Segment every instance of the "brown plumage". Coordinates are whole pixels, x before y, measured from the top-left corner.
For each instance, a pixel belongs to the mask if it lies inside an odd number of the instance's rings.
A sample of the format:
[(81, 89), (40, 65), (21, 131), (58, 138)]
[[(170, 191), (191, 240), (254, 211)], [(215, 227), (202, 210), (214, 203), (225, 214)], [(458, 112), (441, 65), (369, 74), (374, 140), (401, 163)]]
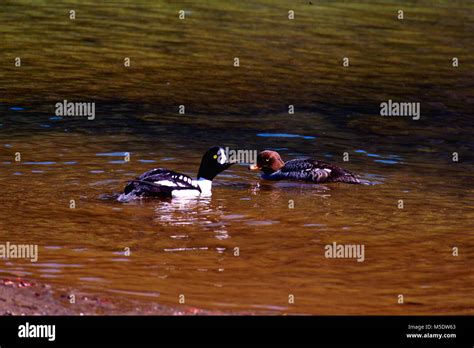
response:
[(262, 178), (270, 180), (296, 180), (313, 182), (317, 183), (336, 182), (340, 182), (354, 184), (370, 184), (370, 182), (359, 178), (356, 174), (332, 164), (322, 161), (310, 159), (299, 159), (291, 160), (285, 163), (277, 152), (266, 150), (259, 153), (257, 157), (257, 165), (253, 165), (248, 168), (251, 170), (263, 170)]

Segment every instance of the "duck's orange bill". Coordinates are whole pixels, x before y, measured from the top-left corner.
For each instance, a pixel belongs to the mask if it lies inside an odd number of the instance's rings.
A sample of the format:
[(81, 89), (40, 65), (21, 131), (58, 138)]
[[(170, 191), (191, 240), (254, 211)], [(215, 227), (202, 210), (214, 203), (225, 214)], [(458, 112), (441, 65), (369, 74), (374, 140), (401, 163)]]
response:
[(251, 170), (260, 170), (261, 168), (259, 166), (255, 165), (250, 165), (248, 169)]

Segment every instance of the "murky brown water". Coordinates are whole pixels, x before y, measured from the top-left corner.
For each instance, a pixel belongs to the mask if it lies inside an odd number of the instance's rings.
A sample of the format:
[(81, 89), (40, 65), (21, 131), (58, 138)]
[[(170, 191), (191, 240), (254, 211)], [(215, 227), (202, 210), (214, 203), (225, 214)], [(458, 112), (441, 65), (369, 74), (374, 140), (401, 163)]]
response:
[[(91, 2), (59, 1), (7, 1), (0, 5), (1, 50), (0, 89), (0, 242), (40, 244), (39, 262), (15, 260), (0, 261), (1, 276), (15, 275), (106, 296), (124, 304), (133, 299), (176, 306), (181, 293), (192, 307), (236, 313), (363, 314), (474, 314), (473, 155), (473, 4), (442, 1), (404, 5), (406, 20), (396, 21), (397, 2), (382, 2), (377, 5), (323, 2), (314, 5), (266, 1), (244, 2), (217, 1), (198, 5), (188, 1), (127, 4), (112, 2), (98, 7)], [(151, 201), (122, 204), (114, 201), (112, 195), (120, 191), (126, 181), (153, 167), (166, 167), (195, 176), (203, 151), (216, 144), (238, 149), (277, 149), (285, 159), (309, 156), (333, 161), (377, 183), (373, 186), (315, 185), (285, 182), (264, 182), (241, 165), (233, 167), (216, 178), (212, 198), (193, 201)], [(94, 121), (54, 117), (54, 103), (63, 100), (96, 101), (97, 116)], [(421, 102), (422, 113), (420, 121), (379, 117), (379, 104), (388, 99)], [(365, 262), (324, 258), (326, 243), (365, 244)], [(184, 7), (188, 12), (186, 21), (177, 20), (177, 12)], [(287, 21), (288, 8), (296, 9), (296, 21)], [(71, 8), (78, 10), (74, 23), (66, 17)], [(351, 57), (351, 68), (341, 67), (343, 56)], [(123, 56), (132, 58), (132, 68), (123, 68)], [(15, 56), (22, 56), (22, 68), (12, 67)], [(460, 68), (451, 67), (452, 56), (460, 56)], [(290, 103), (296, 106), (296, 115), (284, 113)], [(231, 66), (236, 55), (241, 58), (241, 68)], [(179, 104), (186, 105), (186, 115), (177, 115)], [(452, 152), (459, 152), (460, 162), (452, 162)], [(131, 162), (123, 162), (124, 152), (131, 153)], [(350, 154), (350, 162), (341, 161), (344, 151)], [(397, 304), (398, 294), (404, 294), (405, 304)], [(452, 256), (452, 247), (459, 247), (459, 257)], [(131, 248), (131, 257), (122, 255), (125, 247)], [(288, 304), (289, 293), (295, 296), (295, 304)], [(76, 209), (69, 209), (70, 199), (76, 200)], [(14, 162), (18, 151), (23, 160)], [(396, 207), (401, 198), (405, 209)]]

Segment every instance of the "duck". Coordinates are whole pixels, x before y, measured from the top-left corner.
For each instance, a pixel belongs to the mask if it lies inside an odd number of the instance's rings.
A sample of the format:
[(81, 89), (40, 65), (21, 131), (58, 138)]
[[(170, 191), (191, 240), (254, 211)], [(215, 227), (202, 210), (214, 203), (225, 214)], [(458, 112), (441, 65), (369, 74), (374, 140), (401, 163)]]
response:
[(257, 157), (257, 165), (249, 165), (249, 170), (262, 170), (262, 179), (273, 180), (295, 180), (318, 183), (338, 182), (352, 184), (360, 184), (371, 185), (369, 181), (361, 179), (355, 174), (349, 171), (332, 164), (323, 161), (311, 159), (296, 159), (284, 162), (277, 151), (266, 150), (259, 153)]
[(228, 163), (224, 148), (217, 146), (211, 148), (204, 153), (197, 175), (197, 180), (193, 180), (190, 176), (171, 170), (164, 168), (155, 168), (144, 173), (135, 179), (128, 182), (124, 189), (123, 193), (116, 199), (121, 202), (127, 202), (132, 200), (153, 197), (171, 198), (176, 197), (189, 197), (212, 196), (212, 180), (220, 173), (230, 167), (234, 163)]

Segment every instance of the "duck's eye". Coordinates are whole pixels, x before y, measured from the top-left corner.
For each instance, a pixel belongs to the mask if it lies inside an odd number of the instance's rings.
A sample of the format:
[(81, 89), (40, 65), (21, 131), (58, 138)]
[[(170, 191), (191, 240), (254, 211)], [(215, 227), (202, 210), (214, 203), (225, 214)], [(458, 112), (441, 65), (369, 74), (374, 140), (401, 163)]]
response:
[(269, 162), (270, 160), (271, 159), (266, 159), (266, 162)]
[(218, 155), (214, 155), (213, 158), (216, 159), (218, 158)]

